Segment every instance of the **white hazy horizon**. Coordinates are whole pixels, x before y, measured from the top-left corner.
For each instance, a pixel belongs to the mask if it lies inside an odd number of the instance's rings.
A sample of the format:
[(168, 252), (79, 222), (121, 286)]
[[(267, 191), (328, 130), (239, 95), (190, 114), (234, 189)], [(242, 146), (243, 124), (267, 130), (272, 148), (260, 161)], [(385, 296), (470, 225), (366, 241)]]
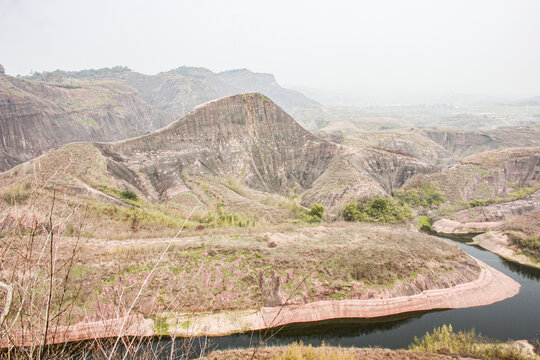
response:
[(287, 87), (313, 89), (351, 99), (385, 102), (407, 101), (416, 102), (450, 94), (468, 94), (476, 96), (521, 98), (540, 95), (540, 1), (532, 0), (465, 0), (443, 1), (424, 0), (338, 1), (275, 1), (263, 3), (245, 0), (217, 1), (133, 1), (0, 0), (0, 62), (10, 75), (28, 75), (30, 71), (77, 70), (121, 65), (146, 74), (154, 74), (181, 66), (206, 67), (215, 72), (240, 68), (274, 74), (280, 84)]

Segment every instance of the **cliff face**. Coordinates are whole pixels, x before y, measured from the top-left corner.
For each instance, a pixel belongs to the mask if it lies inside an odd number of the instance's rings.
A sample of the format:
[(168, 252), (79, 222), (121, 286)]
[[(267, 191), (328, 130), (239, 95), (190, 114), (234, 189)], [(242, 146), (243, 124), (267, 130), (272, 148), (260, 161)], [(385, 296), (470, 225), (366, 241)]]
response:
[(487, 197), (492, 197), (503, 196), (513, 190), (522, 186), (534, 184), (540, 180), (540, 147), (534, 147), (530, 148), (518, 148), (496, 151), (486, 152), (462, 159), (462, 166), (478, 170), (474, 177), (469, 178), (463, 189), (463, 195), (468, 199), (474, 198), (482, 196)]
[(256, 73), (246, 69), (231, 70), (217, 73), (215, 73), (205, 68), (181, 67), (162, 74), (179, 74), (186, 77), (200, 82), (207, 86), (217, 93), (221, 97), (235, 95), (241, 93), (261, 93), (269, 97), (281, 107), (288, 111), (298, 107), (307, 107), (318, 106), (319, 104), (296, 91), (283, 88), (277, 82), (274, 75), (266, 73)]
[(418, 176), (410, 180), (406, 186), (422, 182), (436, 182), (444, 193), (446, 198), (451, 201), (468, 201), (474, 199), (488, 199), (498, 197), (503, 197), (510, 192), (523, 186), (536, 184), (540, 179), (540, 147), (530, 147), (526, 148), (514, 148), (488, 151), (467, 157), (461, 160), (459, 164), (436, 173), (425, 176)]
[[(77, 185), (83, 177), (87, 185), (97, 183), (135, 190), (148, 199), (165, 201), (190, 189), (186, 179), (205, 178), (217, 184), (229, 177), (237, 178), (250, 188), (270, 193), (287, 193), (291, 190), (304, 191), (324, 172), (341, 151), (338, 145), (316, 137), (298, 125), (289, 115), (262, 94), (244, 94), (216, 100), (197, 107), (184, 117), (166, 127), (151, 134), (114, 143), (72, 144), (50, 153), (39, 159), (39, 166), (44, 177), (55, 174), (55, 169), (63, 167), (67, 161), (72, 165), (61, 174), (64, 178), (59, 183)], [(21, 169), (15, 168), (6, 175), (6, 185), (19, 181), (9, 176), (17, 176)], [(31, 162), (22, 167), (23, 173), (34, 168)]]
[(453, 218), (458, 221), (463, 222), (468, 222), (475, 221), (486, 222), (501, 221), (515, 215), (521, 215), (540, 209), (540, 191), (538, 191), (526, 197), (514, 201), (484, 206), (463, 210), (453, 214)]
[(356, 200), (361, 197), (382, 196), (391, 196), (394, 190), (400, 188), (410, 178), (417, 174), (424, 174), (434, 171), (434, 167), (426, 164), (412, 157), (380, 149), (366, 148), (351, 150), (332, 163), (326, 170), (302, 196), (303, 204), (308, 205), (315, 203), (320, 203), (331, 208), (349, 201)]
[(256, 73), (246, 69), (226, 71), (215, 73), (208, 69), (200, 67), (187, 67), (183, 66), (172, 70), (154, 75), (146, 75), (132, 71), (124, 67), (105, 68), (96, 70), (84, 70), (75, 72), (57, 71), (50, 73), (36, 73), (28, 78), (35, 80), (48, 81), (67, 81), (71, 79), (98, 80), (111, 80), (123, 82), (138, 90), (142, 98), (155, 108), (170, 113), (176, 118), (184, 115), (194, 107), (214, 99), (245, 93), (261, 93), (269, 97), (280, 106), (290, 112), (293, 108), (318, 106), (319, 104), (298, 92), (281, 87), (272, 74)]
[(134, 72), (126, 72), (112, 77), (113, 80), (121, 81), (138, 90), (142, 98), (152, 106), (157, 109), (171, 114), (175, 117), (179, 117), (185, 114), (194, 107), (198, 105), (219, 97), (221, 96), (212, 88), (201, 82), (186, 76), (175, 73), (167, 73), (156, 75), (146, 75)]
[(234, 87), (241, 89), (245, 92), (256, 92), (264, 94), (268, 96), (279, 105), (288, 111), (298, 107), (309, 107), (318, 106), (319, 104), (296, 91), (282, 88), (277, 82), (273, 74), (255, 73), (243, 68), (239, 70), (232, 70), (219, 73), (217, 75), (219, 79), (228, 85)]
[(488, 135), (470, 131), (468, 132), (464, 131), (450, 130), (446, 131), (442, 130), (426, 130), (425, 132), (426, 136), (442, 146), (448, 151), (452, 153), (459, 153), (457, 154), (465, 153), (472, 150), (476, 153), (479, 148), (483, 148), (484, 150), (489, 149), (491, 145), (494, 145), (494, 140)]
[(115, 84), (108, 82), (84, 83), (73, 85), (60, 85), (48, 84), (15, 78), (8, 76), (0, 76), (0, 172), (17, 164), (51, 150), (65, 143), (82, 140), (89, 141), (109, 141), (143, 134), (162, 127), (171, 121), (170, 115), (156, 111), (146, 104), (133, 89), (121, 84)]
[(540, 125), (507, 127), (489, 131), (469, 131), (433, 128), (420, 128), (396, 129), (381, 131), (344, 131), (326, 132), (321, 135), (335, 142), (356, 148), (372, 148), (389, 151), (394, 153), (412, 157), (428, 165), (443, 167), (455, 164), (466, 156), (492, 150), (516, 147), (529, 147), (540, 146)]

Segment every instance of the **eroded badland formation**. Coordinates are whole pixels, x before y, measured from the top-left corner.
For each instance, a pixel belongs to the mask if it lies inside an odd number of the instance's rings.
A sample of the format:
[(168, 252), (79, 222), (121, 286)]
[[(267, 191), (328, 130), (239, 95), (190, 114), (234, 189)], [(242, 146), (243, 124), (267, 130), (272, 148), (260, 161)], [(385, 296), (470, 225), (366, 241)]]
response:
[[(290, 323), (342, 318), (370, 318), (417, 311), (487, 305), (516, 295), (520, 284), (450, 244), (418, 230), (421, 225), (441, 234), (476, 233), (479, 245), (516, 261), (540, 268), (540, 125), (505, 117), (507, 127), (450, 128), (464, 119), (456, 115), (422, 117), (423, 124), (379, 112), (346, 114), (339, 108), (328, 109), (297, 92), (280, 87), (272, 75), (240, 70), (216, 73), (203, 68), (180, 68), (150, 77), (121, 67), (89, 71), (41, 73), (25, 79), (0, 74), (0, 245), (3, 321), (1, 346), (57, 343), (123, 335), (220, 335), (268, 328)], [(300, 115), (301, 125), (288, 112)]]

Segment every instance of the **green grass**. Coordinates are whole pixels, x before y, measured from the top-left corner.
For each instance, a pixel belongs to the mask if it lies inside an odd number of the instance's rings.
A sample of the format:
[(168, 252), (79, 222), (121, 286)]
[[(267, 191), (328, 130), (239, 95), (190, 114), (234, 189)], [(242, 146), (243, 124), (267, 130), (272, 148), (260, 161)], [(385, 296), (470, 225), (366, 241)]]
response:
[(190, 325), (190, 321), (188, 320), (186, 321), (185, 321), (180, 324), (180, 328), (183, 329), (187, 330), (188, 329)]
[(421, 216), (418, 218), (418, 222), (421, 229), (431, 229), (431, 225), (432, 225), (430, 220), (429, 217), (423, 216)]
[(168, 335), (169, 333), (169, 325), (166, 318), (162, 317), (157, 317), (154, 321), (155, 330), (158, 335)]
[(218, 202), (214, 211), (209, 211), (202, 217), (201, 222), (207, 227), (213, 228), (224, 227), (247, 227), (255, 225), (255, 220), (251, 219), (239, 214), (228, 212), (222, 202)]
[(98, 125), (94, 119), (88, 117), (87, 119), (86, 117), (85, 123), (89, 126), (93, 128), (98, 128)]

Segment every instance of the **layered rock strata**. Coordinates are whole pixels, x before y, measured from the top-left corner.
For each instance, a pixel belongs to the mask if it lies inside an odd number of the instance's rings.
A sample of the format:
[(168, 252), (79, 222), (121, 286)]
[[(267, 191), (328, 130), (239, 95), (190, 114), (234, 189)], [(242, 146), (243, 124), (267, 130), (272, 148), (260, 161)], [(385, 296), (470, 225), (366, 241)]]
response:
[(481, 268), (480, 276), (474, 281), (454, 286), (450, 288), (426, 290), (419, 294), (385, 299), (321, 301), (306, 304), (277, 307), (264, 307), (259, 310), (248, 310), (230, 313), (219, 313), (207, 315), (181, 316), (178, 323), (189, 321), (189, 328), (176, 327), (170, 330), (176, 335), (183, 336), (205, 335), (210, 336), (221, 336), (239, 332), (261, 330), (294, 323), (311, 322), (334, 319), (347, 318), (373, 318), (401, 314), (411, 312), (443, 309), (464, 308), (488, 305), (515, 296), (519, 291), (520, 285), (509, 277), (480, 261), (476, 260)]

